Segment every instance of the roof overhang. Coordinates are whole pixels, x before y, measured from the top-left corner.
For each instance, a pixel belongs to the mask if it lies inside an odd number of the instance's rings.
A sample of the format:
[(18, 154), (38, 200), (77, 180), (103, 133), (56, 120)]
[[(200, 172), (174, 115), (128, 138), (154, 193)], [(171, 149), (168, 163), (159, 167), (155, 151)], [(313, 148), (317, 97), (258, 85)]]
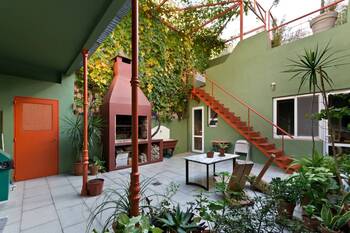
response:
[(72, 74), (81, 64), (81, 52), (83, 48), (87, 48), (91, 54), (105, 38), (115, 27), (119, 22), (129, 11), (131, 0), (57, 0), (52, 1), (42, 0), (25, 1), (11, 0), (3, 0), (0, 4), (0, 27), (1, 31), (0, 42), (0, 75), (13, 76), (56, 82), (61, 82), (62, 76)]

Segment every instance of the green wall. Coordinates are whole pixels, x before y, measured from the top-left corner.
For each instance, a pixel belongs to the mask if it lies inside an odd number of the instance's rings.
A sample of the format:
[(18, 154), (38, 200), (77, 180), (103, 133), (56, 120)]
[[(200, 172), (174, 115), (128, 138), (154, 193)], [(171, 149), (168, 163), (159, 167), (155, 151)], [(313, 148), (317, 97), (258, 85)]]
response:
[(73, 101), (73, 92), (75, 75), (74, 74), (68, 77), (63, 77), (61, 84), (56, 83), (27, 79), (9, 76), (0, 76), (0, 108), (3, 112), (5, 150), (10, 154), (13, 155), (14, 122), (14, 114), (13, 101), (15, 96), (24, 96), (42, 98), (55, 99), (59, 100), (59, 117), (60, 141), (59, 150), (60, 162), (59, 164), (60, 172), (67, 172), (71, 171), (73, 156), (72, 156), (70, 143), (66, 137), (62, 134), (62, 130), (65, 126), (65, 122), (63, 120), (65, 116), (71, 113), (71, 108)]
[[(350, 24), (348, 23), (324, 32), (275, 48), (270, 47), (266, 31), (239, 43), (232, 53), (216, 59), (212, 61), (211, 66), (207, 71), (208, 77), (216, 82), (227, 90), (240, 98), (269, 119), (273, 120), (273, 98), (298, 94), (298, 90), (299, 80), (290, 80), (290, 75), (283, 73), (288, 63), (288, 58), (296, 58), (298, 54), (302, 54), (305, 48), (314, 48), (317, 44), (323, 46), (330, 41), (335, 50), (343, 50), (350, 54)], [(219, 118), (218, 128), (211, 128), (207, 126), (207, 107), (205, 107), (205, 151), (211, 150), (211, 140), (218, 139), (233, 141), (243, 138)], [(302, 156), (310, 154), (312, 144), (311, 140), (286, 140), (285, 147), (286, 153), (296, 157)], [(329, 74), (335, 81), (334, 90), (350, 88), (350, 65), (332, 69)], [(272, 139), (272, 127), (254, 115), (251, 115), (252, 124), (256, 130), (261, 132), (278, 146), (281, 140)], [(247, 111), (239, 105), (235, 104), (232, 100), (217, 92), (215, 96), (226, 106), (232, 111), (246, 119)], [(189, 114), (187, 131), (188, 145), (189, 152), (192, 148), (191, 141), (192, 107), (204, 105), (191, 100), (189, 108)], [(263, 162), (267, 160), (260, 152), (253, 148), (252, 153), (253, 160), (257, 162)], [(316, 144), (318, 150), (322, 152), (322, 141), (318, 140)], [(308, 93), (307, 88), (303, 88), (299, 94)], [(276, 89), (272, 90), (271, 85), (272, 81), (276, 83)], [(210, 93), (210, 84), (205, 87)], [(171, 130), (176, 130), (172, 126)]]

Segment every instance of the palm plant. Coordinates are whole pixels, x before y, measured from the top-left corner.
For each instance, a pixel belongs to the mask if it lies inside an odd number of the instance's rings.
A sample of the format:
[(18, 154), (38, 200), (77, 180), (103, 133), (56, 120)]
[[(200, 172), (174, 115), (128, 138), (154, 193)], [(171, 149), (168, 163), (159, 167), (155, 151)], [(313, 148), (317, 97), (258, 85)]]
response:
[[(291, 73), (292, 75), (291, 79), (298, 78), (300, 79), (300, 85), (299, 83), (298, 94), (302, 88), (306, 83), (308, 86), (308, 90), (312, 93), (313, 99), (311, 108), (313, 109), (314, 100), (316, 95), (316, 90), (320, 91), (324, 103), (325, 109), (325, 114), (328, 120), (330, 117), (330, 107), (328, 101), (327, 93), (328, 89), (332, 88), (334, 83), (332, 79), (329, 75), (330, 69), (338, 67), (344, 65), (349, 64), (344, 62), (344, 60), (348, 55), (341, 54), (341, 51), (334, 51), (330, 46), (329, 42), (323, 47), (319, 47), (318, 45), (313, 49), (305, 49), (303, 55), (298, 55), (298, 59), (289, 59), (291, 64), (288, 65), (288, 69), (283, 72), (287, 73)], [(328, 127), (330, 134), (331, 143), (332, 145), (333, 155), (336, 156), (336, 149), (334, 143), (334, 130), (329, 119), (328, 122)], [(312, 137), (313, 141), (312, 156), (314, 156), (315, 152), (315, 146), (314, 133), (312, 128)], [(337, 175), (340, 183), (341, 183), (341, 179), (337, 168)], [(312, 117), (312, 125), (314, 120)]]
[(75, 154), (76, 161), (80, 161), (81, 159), (80, 153), (82, 148), (83, 140), (83, 127), (82, 129), (83, 124), (82, 123), (83, 121), (81, 116), (77, 116), (73, 115), (74, 116), (64, 118), (65, 123), (66, 127), (64, 129), (63, 133), (67, 135), (69, 137), (73, 150)]

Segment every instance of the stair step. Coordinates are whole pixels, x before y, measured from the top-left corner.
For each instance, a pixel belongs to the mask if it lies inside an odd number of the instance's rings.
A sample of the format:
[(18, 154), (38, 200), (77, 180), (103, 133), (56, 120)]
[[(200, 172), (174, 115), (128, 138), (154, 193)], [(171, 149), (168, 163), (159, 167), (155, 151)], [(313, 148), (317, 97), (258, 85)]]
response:
[(257, 137), (251, 137), (252, 140), (258, 142), (258, 143), (262, 143), (267, 142), (267, 138), (259, 136)]
[(250, 132), (253, 128), (252, 127), (244, 126), (239, 126), (237, 127), (243, 131), (248, 134), (248, 132)]
[(246, 133), (251, 137), (259, 137), (260, 136), (260, 132), (253, 131)]
[(276, 156), (276, 158), (281, 156), (283, 153), (284, 152), (280, 149), (274, 149), (272, 150), (271, 150), (266, 151), (270, 154), (275, 154)]
[(263, 143), (259, 144), (260, 146), (267, 150), (271, 150), (275, 148), (275, 144), (271, 143)]

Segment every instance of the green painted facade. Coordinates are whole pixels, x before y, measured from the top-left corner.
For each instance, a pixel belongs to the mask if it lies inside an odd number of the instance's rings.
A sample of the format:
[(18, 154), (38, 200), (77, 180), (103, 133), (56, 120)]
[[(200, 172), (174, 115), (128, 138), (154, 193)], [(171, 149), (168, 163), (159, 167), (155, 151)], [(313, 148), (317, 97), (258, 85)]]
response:
[[(271, 120), (273, 119), (273, 98), (297, 95), (298, 93), (299, 80), (290, 80), (290, 75), (282, 72), (288, 63), (288, 58), (296, 58), (298, 54), (302, 54), (305, 48), (314, 48), (317, 44), (323, 46), (329, 42), (335, 50), (341, 50), (350, 53), (350, 22), (327, 31), (274, 48), (270, 48), (268, 37), (266, 32), (260, 33), (239, 43), (232, 53), (216, 59), (212, 61), (211, 66), (206, 73), (210, 79), (215, 81), (229, 92), (237, 96), (266, 117)], [(215, 139), (228, 140), (234, 142), (242, 137), (226, 124), (223, 120), (219, 118), (218, 128), (209, 128), (207, 119), (208, 115), (207, 107), (204, 107), (205, 121), (204, 136), (205, 134), (205, 151), (211, 150), (211, 141)], [(330, 75), (334, 81), (334, 90), (346, 89), (350, 89), (350, 64), (331, 70)], [(296, 157), (307, 155), (311, 153), (311, 140), (297, 140), (286, 140), (285, 147), (286, 153)], [(235, 104), (232, 100), (214, 89), (215, 96), (222, 103), (237, 115), (241, 116), (243, 120), (247, 118), (247, 110), (240, 105)], [(277, 145), (280, 145), (280, 140), (273, 139), (272, 127), (256, 116), (251, 115), (252, 126)], [(192, 107), (204, 105), (191, 100), (189, 108), (189, 116), (186, 120), (188, 125), (187, 130), (183, 128), (182, 133), (178, 139), (188, 140), (187, 150), (191, 151)], [(252, 153), (253, 160), (257, 162), (262, 162), (267, 159), (260, 152), (253, 148)], [(316, 142), (318, 151), (322, 151), (323, 143), (319, 140)], [(179, 132), (178, 128), (180, 123), (173, 123), (172, 131)], [(185, 151), (184, 143), (179, 143), (178, 151)], [(304, 94), (308, 92), (307, 87), (301, 90), (299, 94)], [(211, 88), (208, 83), (205, 87), (210, 94)], [(272, 90), (271, 85), (274, 81), (276, 84), (276, 89)]]
[(71, 144), (65, 135), (63, 135), (62, 130), (65, 126), (64, 117), (72, 113), (72, 108), (75, 73), (67, 77), (63, 77), (61, 83), (55, 83), (8, 76), (0, 76), (0, 111), (3, 111), (3, 119), (4, 129), (3, 127), (5, 146), (5, 151), (13, 156), (13, 150), (14, 146), (13, 142), (14, 134), (14, 106), (13, 101), (15, 96), (23, 96), (40, 98), (55, 99), (59, 101), (59, 126), (60, 134), (59, 143), (60, 141), (59, 150), (59, 168), (60, 172), (70, 172), (72, 167), (72, 163), (74, 159), (71, 149)]

